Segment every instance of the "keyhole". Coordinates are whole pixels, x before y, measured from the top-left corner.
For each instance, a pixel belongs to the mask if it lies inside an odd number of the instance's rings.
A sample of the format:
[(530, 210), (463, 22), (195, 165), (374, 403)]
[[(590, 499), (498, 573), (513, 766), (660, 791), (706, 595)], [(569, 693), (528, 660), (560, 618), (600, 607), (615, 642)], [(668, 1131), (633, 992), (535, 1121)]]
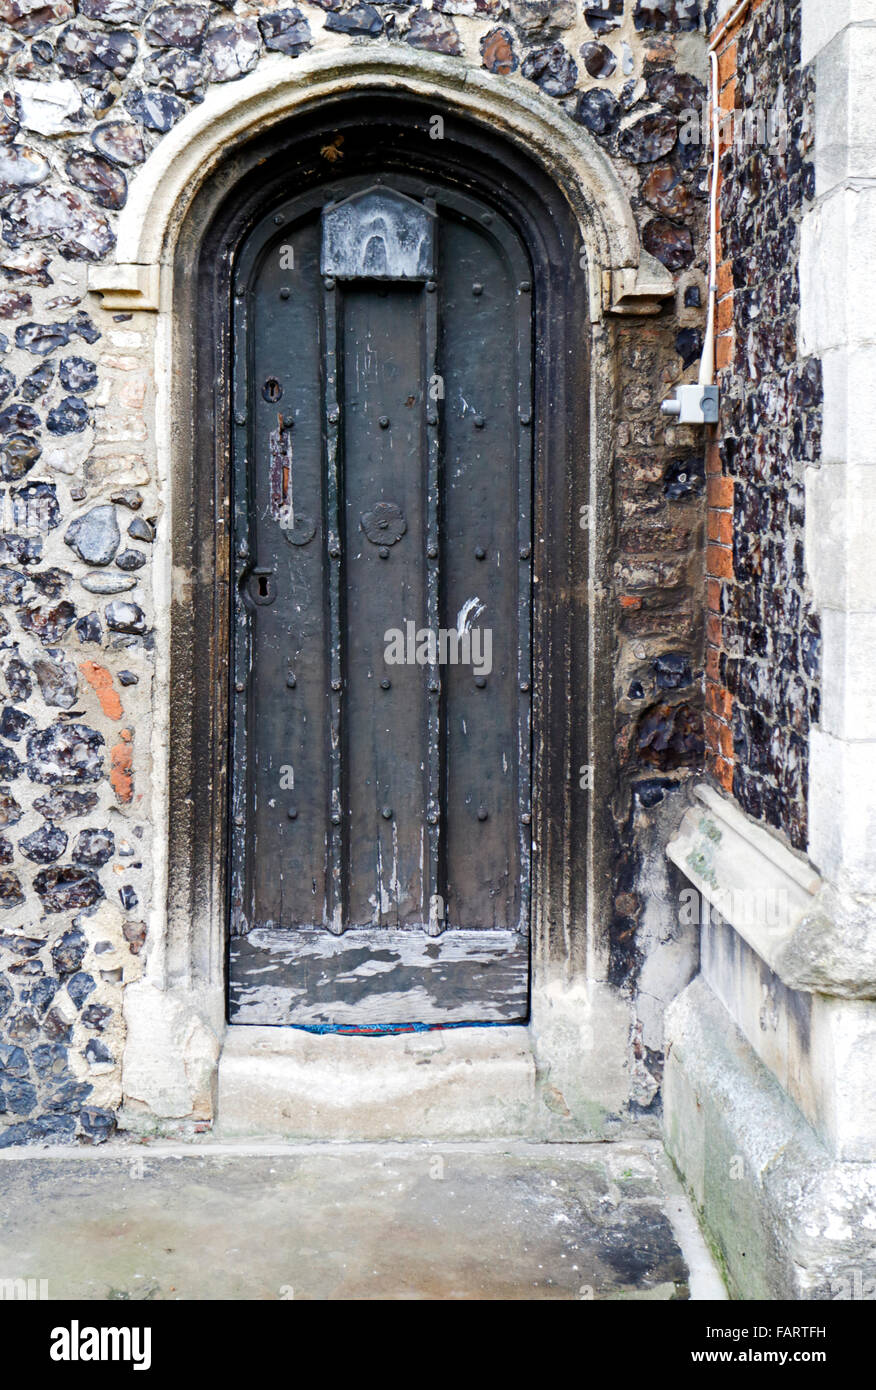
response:
[(263, 398), (270, 403), (276, 403), (282, 398), (283, 391), (278, 379), (271, 377), (266, 380), (262, 389)]
[(267, 576), (263, 575), (258, 575), (259, 592), (259, 596), (263, 598), (268, 598), (268, 583)]

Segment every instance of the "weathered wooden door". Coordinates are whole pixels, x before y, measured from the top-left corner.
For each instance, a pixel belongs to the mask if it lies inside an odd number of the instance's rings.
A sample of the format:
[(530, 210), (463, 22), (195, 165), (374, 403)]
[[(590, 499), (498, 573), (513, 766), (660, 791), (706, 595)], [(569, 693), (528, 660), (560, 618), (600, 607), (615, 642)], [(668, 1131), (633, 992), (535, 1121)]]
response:
[(528, 258), (505, 219), (468, 196), (396, 176), (299, 196), (267, 215), (248, 237), (236, 262), (232, 316), (235, 569), (232, 682), (230, 1018), (237, 1023), (360, 1026), (523, 1020), (528, 1009), (531, 828), (532, 374), (533, 296)]

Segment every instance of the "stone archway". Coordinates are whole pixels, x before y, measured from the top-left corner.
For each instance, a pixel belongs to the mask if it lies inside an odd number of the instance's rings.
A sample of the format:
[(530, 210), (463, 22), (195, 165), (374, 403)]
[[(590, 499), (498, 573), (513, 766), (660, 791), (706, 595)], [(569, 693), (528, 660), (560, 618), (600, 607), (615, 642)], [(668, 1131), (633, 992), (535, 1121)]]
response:
[[(600, 1134), (598, 1116), (622, 1102), (628, 1010), (605, 984), (603, 935), (606, 843), (598, 828), (608, 786), (577, 807), (569, 770), (600, 742), (610, 680), (605, 630), (595, 605), (579, 671), (588, 693), (589, 727), (571, 732), (559, 717), (552, 758), (566, 760), (540, 862), (552, 886), (537, 915), (532, 1023), (526, 1028), (453, 1033), (413, 1046), (403, 1038), (359, 1039), (292, 1034), (268, 1039), (225, 1029), (223, 843), (211, 808), (224, 780), (222, 717), (192, 660), (193, 628), (214, 631), (227, 565), (214, 541), (222, 535), (222, 477), (192, 467), (192, 325), (198, 318), (197, 268), (210, 235), (210, 256), (221, 265), (247, 215), (241, 191), (291, 121), (333, 122), (349, 101), (413, 102), (421, 115), (438, 108), (509, 159), (525, 162), (555, 200), (554, 213), (544, 203), (541, 227), (562, 267), (575, 262), (582, 275), (563, 330), (589, 357), (589, 386), (579, 427), (586, 432), (589, 463), (574, 492), (602, 514), (609, 468), (611, 359), (605, 336), (595, 331), (605, 313), (653, 313), (672, 290), (671, 277), (641, 252), (628, 200), (608, 160), (584, 132), (570, 132), (547, 101), (439, 58), (350, 55), (295, 65), (271, 64), (229, 90), (215, 92), (161, 144), (136, 178), (120, 228), (115, 264), (93, 268), (90, 284), (108, 307), (134, 313), (153, 332), (156, 392), (151, 422), (166, 505), (156, 549), (157, 671), (153, 815), (157, 835), (153, 945), (144, 979), (126, 991), (125, 1090), (128, 1122), (172, 1127), (213, 1119), (219, 1058), (226, 1112), (242, 1097), (261, 1096), (261, 1110), (240, 1111), (242, 1127), (259, 1128), (259, 1115), (296, 1134), (330, 1137), (555, 1133), (573, 1138)], [(557, 680), (570, 678), (571, 631), (557, 628), (550, 637)], [(598, 539), (579, 559), (595, 597), (605, 562)], [(202, 543), (205, 508), (214, 508), (206, 549)], [(337, 1100), (327, 1121), (318, 1106), (330, 1093)], [(400, 1113), (399, 1094), (416, 1099)], [(563, 523), (574, 540), (571, 508)]]
[(161, 270), (171, 265), (181, 224), (197, 192), (218, 167), (247, 142), (282, 119), (350, 93), (394, 89), (422, 99), (442, 97), (460, 113), (491, 124), (514, 143), (525, 146), (562, 189), (579, 221), (593, 266), (592, 311), (597, 319), (606, 308), (646, 314), (675, 290), (666, 269), (643, 251), (627, 194), (609, 158), (584, 129), (571, 130), (550, 100), (484, 73), (473, 72), (440, 55), (368, 52), (297, 59), (293, 68), (283, 59), (265, 61), (252, 76), (228, 87), (211, 89), (203, 103), (169, 132), (131, 184), (129, 200), (120, 219), (114, 260), (91, 269), (89, 286), (103, 297), (105, 307), (168, 313), (170, 288)]

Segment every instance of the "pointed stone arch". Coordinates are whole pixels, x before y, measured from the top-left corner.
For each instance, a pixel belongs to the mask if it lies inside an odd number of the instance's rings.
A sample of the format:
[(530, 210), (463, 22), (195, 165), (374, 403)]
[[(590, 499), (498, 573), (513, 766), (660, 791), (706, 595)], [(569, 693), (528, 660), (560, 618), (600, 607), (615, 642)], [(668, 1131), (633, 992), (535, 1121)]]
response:
[(345, 95), (391, 90), (422, 98), (440, 98), (461, 115), (486, 123), (531, 153), (562, 190), (579, 221), (591, 268), (591, 318), (598, 318), (603, 310), (651, 314), (675, 289), (666, 269), (642, 250), (629, 198), (610, 159), (585, 129), (576, 125), (536, 88), (531, 91), (508, 79), (474, 71), (447, 57), (375, 48), (368, 51), (264, 61), (247, 79), (210, 89), (205, 100), (166, 135), (131, 182), (129, 199), (119, 221), (114, 259), (91, 269), (89, 284), (110, 309), (169, 311), (171, 290), (165, 270), (172, 264), (178, 232), (200, 187), (239, 147), (279, 121)]

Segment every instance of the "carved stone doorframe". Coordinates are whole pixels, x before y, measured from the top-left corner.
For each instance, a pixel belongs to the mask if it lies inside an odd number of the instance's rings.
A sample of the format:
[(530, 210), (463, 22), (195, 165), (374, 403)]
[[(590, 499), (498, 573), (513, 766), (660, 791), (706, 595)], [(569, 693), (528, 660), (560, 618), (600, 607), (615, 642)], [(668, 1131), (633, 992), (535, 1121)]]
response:
[[(211, 94), (164, 139), (136, 177), (121, 223), (115, 264), (93, 267), (90, 283), (108, 308), (128, 311), (153, 339), (156, 387), (151, 432), (164, 504), (156, 547), (157, 668), (151, 817), (156, 831), (155, 892), (145, 977), (126, 989), (125, 1113), (128, 1125), (174, 1130), (216, 1118), (217, 1077), (223, 1085), (219, 1121), (232, 1129), (330, 1137), (531, 1133), (593, 1138), (604, 1134), (603, 1118), (625, 1104), (629, 1009), (607, 982), (606, 906), (611, 884), (605, 816), (612, 776), (608, 758), (596, 760), (595, 788), (582, 793), (573, 772), (598, 747), (610, 747), (611, 650), (605, 598), (609, 526), (612, 361), (606, 314), (655, 313), (674, 287), (667, 271), (642, 253), (628, 199), (611, 164), (585, 131), (573, 128), (546, 99), (438, 56), (395, 52), (270, 62), (251, 77)], [(573, 572), (544, 569), (544, 593), (577, 591), (575, 602), (543, 605), (540, 640), (545, 728), (553, 730), (535, 756), (546, 790), (537, 814), (541, 889), (535, 892), (532, 1019), (529, 1026), (425, 1035), (430, 1040), (325, 1038), (279, 1029), (226, 1029), (223, 803), (227, 752), (223, 699), (203, 670), (220, 671), (227, 624), (227, 498), (222, 431), (212, 440), (193, 410), (193, 388), (204, 389), (193, 363), (192, 329), (213, 348), (212, 379), (223, 380), (227, 350), (209, 315), (247, 222), (265, 202), (292, 134), (333, 127), (367, 105), (373, 123), (389, 128), (396, 116), (425, 131), (430, 110), (445, 113), (448, 137), (434, 153), (460, 181), (478, 175), (498, 200), (502, 179), (520, 190), (514, 214), (543, 267), (543, 296), (561, 362), (575, 351), (585, 368), (546, 436), (544, 469), (563, 467), (543, 490), (554, 510), (542, 529), (572, 558)], [(575, 523), (583, 505), (593, 508), (589, 543)], [(560, 377), (543, 385), (553, 406)], [(330, 1116), (317, 1102), (331, 1095)], [(398, 1096), (420, 1096), (405, 1108)]]

